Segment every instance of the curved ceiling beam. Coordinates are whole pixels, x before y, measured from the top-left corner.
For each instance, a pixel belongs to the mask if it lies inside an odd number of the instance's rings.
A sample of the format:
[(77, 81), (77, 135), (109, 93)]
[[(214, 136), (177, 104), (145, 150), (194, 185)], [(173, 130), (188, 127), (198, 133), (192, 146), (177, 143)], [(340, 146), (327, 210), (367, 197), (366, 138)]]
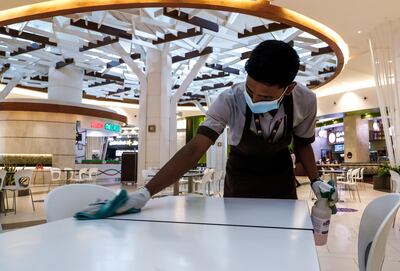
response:
[(323, 83), (325, 84), (337, 76), (343, 69), (348, 59), (349, 54), (347, 46), (343, 39), (335, 32), (328, 27), (316, 21), (298, 13), (287, 9), (269, 4), (269, 1), (263, 0), (163, 0), (100, 0), (96, 1), (86, 0), (60, 0), (56, 1), (48, 1), (30, 5), (18, 7), (6, 10), (0, 11), (0, 26), (3, 26), (15, 23), (61, 15), (101, 10), (153, 7), (160, 7), (191, 8), (221, 10), (251, 15), (261, 17), (290, 25), (307, 32), (319, 38), (328, 44), (337, 56), (338, 61), (336, 70), (333, 76), (328, 80)]

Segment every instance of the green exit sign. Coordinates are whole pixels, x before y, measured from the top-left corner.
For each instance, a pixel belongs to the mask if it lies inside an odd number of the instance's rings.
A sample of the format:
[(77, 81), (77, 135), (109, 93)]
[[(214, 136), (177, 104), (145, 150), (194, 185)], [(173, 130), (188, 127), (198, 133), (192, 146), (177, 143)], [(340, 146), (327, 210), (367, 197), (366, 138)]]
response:
[(110, 131), (116, 132), (120, 132), (121, 130), (121, 126), (116, 124), (109, 123), (105, 123), (104, 125), (104, 129)]

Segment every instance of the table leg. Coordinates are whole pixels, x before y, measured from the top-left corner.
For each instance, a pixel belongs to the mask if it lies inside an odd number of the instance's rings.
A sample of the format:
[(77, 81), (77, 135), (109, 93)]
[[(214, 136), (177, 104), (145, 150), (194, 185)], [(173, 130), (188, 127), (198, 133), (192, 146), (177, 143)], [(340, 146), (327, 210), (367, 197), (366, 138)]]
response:
[(178, 181), (174, 183), (173, 191), (173, 195), (176, 196), (180, 195), (179, 194), (179, 181)]
[(193, 193), (193, 177), (189, 176), (188, 179), (188, 193)]

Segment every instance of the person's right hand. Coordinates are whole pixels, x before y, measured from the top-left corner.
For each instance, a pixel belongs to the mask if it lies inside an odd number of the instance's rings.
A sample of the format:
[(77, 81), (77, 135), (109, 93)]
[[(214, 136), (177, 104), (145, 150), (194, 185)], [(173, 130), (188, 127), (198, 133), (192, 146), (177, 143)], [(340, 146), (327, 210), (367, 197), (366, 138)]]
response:
[(150, 193), (145, 187), (142, 187), (137, 190), (129, 195), (129, 199), (122, 206), (116, 210), (116, 213), (120, 214), (125, 212), (132, 208), (139, 209), (140, 209), (145, 206), (145, 205), (149, 200), (151, 198)]

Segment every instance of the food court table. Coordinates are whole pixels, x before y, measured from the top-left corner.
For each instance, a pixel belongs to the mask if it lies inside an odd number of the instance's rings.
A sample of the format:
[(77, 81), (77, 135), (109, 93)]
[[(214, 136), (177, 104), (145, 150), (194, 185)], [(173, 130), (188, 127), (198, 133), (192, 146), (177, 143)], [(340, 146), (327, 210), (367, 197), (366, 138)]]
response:
[[(172, 197), (171, 201), (159, 199), (150, 201), (148, 206), (143, 208), (141, 215), (154, 209), (160, 209), (158, 214), (166, 213), (168, 217), (172, 213), (164, 208), (173, 208), (182, 214), (194, 213), (193, 219), (205, 223), (193, 223), (177, 219), (173, 221), (125, 219), (120, 218), (91, 221), (76, 221), (71, 218), (23, 229), (0, 234), (0, 270), (16, 271), (35, 270), (47, 271), (54, 270), (62, 271), (77, 270), (93, 271), (98, 270), (106, 271), (145, 270), (212, 270), (238, 270), (289, 270), (312, 271), (320, 270), (312, 232), (309, 228), (310, 219), (308, 209), (304, 209), (301, 201), (285, 201), (257, 200), (251, 203), (246, 199), (235, 199), (234, 204), (228, 199), (221, 198), (216, 201), (206, 198), (185, 198), (177, 200)], [(233, 209), (243, 205), (246, 210), (251, 206), (256, 210), (250, 215), (244, 214), (242, 210)], [(274, 206), (281, 211), (280, 218), (275, 216), (273, 209), (267, 206)], [(208, 209), (213, 206), (222, 206), (225, 208), (212, 211)], [(284, 227), (271, 227), (268, 225), (280, 225)], [(125, 216), (133, 218), (140, 214)], [(265, 213), (259, 213), (266, 207)], [(173, 205), (162, 206), (162, 203)], [(298, 223), (302, 219), (309, 220)], [(300, 228), (290, 228), (291, 225)], [(156, 216), (154, 210), (151, 215)], [(271, 222), (277, 219), (280, 222)], [(259, 214), (263, 216), (252, 217)]]

